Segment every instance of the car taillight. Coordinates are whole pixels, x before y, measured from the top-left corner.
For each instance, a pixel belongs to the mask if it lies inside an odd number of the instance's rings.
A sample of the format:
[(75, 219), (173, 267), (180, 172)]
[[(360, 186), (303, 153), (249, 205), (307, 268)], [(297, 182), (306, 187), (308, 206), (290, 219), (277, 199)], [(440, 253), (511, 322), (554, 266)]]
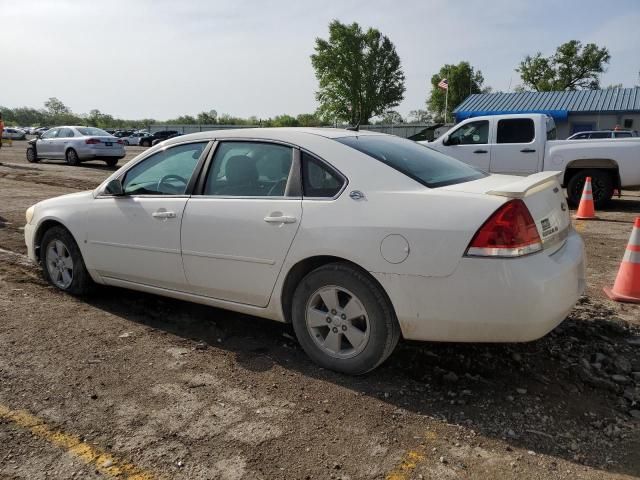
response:
[(542, 251), (542, 242), (533, 219), (527, 207), (521, 199), (509, 201), (500, 207), (480, 228), (476, 233), (468, 247), (465, 255), (470, 256), (497, 257), (516, 257)]
[(123, 144), (123, 141), (120, 139), (118, 139), (116, 143), (119, 144)]
[(91, 138), (88, 139), (84, 141), (86, 142), (84, 143), (89, 144), (97, 144), (101, 143), (99, 139)]

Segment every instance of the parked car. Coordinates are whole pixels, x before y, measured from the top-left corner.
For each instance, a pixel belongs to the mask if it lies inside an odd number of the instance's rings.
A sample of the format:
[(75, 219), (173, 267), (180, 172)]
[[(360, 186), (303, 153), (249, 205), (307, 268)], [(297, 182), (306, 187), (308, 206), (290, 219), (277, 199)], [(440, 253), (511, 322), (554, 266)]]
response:
[(26, 133), (22, 130), (17, 128), (11, 127), (5, 127), (2, 134), (2, 139), (22, 140), (26, 139)]
[(154, 146), (163, 141), (166, 140), (177, 137), (182, 135), (181, 133), (177, 133), (177, 132), (170, 135), (165, 138), (157, 138), (152, 141), (152, 146)]
[(78, 165), (85, 160), (103, 160), (110, 167), (117, 165), (118, 160), (126, 156), (122, 140), (116, 138), (105, 131), (94, 127), (72, 126), (54, 127), (48, 130), (38, 138), (30, 141), (26, 152), (27, 160), (32, 163), (37, 162), (42, 159), (64, 159), (70, 165)]
[(50, 129), (50, 127), (42, 126), (44, 127), (39, 127), (35, 129), (34, 134), (37, 135), (42, 135), (42, 134)]
[(134, 132), (127, 136), (122, 137), (123, 143), (126, 145), (139, 145), (140, 140), (144, 137), (148, 137), (150, 133), (146, 132)]
[(162, 141), (176, 134), (179, 134), (179, 132), (174, 130), (166, 130), (162, 131), (158, 131), (145, 137), (141, 137), (139, 141), (139, 145), (144, 147), (148, 147), (152, 146), (154, 141), (157, 140)]
[(561, 171), (560, 179), (562, 186), (566, 187), (570, 204), (575, 206), (579, 203), (586, 177), (592, 177), (593, 197), (596, 207), (602, 207), (612, 199), (614, 189), (640, 186), (640, 138), (594, 140), (589, 142), (576, 142), (572, 140), (556, 140), (556, 129), (554, 119), (542, 114), (507, 114), (471, 118), (463, 121), (433, 142), (420, 142), (435, 150), (439, 151), (487, 172), (524, 175), (545, 171)]
[(636, 131), (626, 130), (600, 130), (598, 131), (585, 131), (576, 133), (567, 138), (567, 140), (575, 140), (596, 139), (619, 138), (625, 138), (638, 137), (638, 133)]
[(94, 190), (42, 201), (26, 210), (25, 240), (30, 258), (41, 265), (46, 279), (60, 290), (74, 294), (86, 292), (92, 282), (128, 288), (177, 298), (293, 324), (298, 340), (310, 357), (322, 367), (357, 375), (373, 369), (389, 356), (401, 335), (410, 341), (515, 342), (538, 339), (561, 323), (584, 290), (583, 242), (573, 228), (556, 172), (544, 172), (525, 177), (488, 174), (410, 140), (374, 132), (302, 128), (264, 128), (205, 132), (176, 137), (148, 150), (117, 171)]

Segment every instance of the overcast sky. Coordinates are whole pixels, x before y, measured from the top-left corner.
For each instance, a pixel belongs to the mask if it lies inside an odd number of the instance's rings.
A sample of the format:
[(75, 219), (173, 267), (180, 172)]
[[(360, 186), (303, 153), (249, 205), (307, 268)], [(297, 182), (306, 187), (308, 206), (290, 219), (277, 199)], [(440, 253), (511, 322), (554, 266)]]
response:
[(621, 83), (625, 86), (637, 85), (640, 66), (640, 0), (617, 0), (614, 5), (603, 1), (497, 0), (416, 1), (368, 0), (211, 0), (174, 0), (44, 1), (0, 0), (0, 105), (41, 107), (48, 97), (56, 96), (77, 113), (85, 113), (94, 108), (119, 117), (162, 119), (214, 109), (220, 114), (266, 117), (287, 113), (294, 115), (315, 110), (316, 79), (310, 61), (316, 36), (327, 37), (331, 19), (376, 27), (395, 44), (406, 78), (406, 97), (398, 109), (404, 115), (413, 109), (424, 108), (431, 76), (444, 64), (466, 60), (483, 72), (487, 84), (495, 90), (508, 91), (520, 82), (514, 69), (526, 53), (551, 54), (560, 43), (573, 39), (608, 47), (613, 57), (601, 84)]

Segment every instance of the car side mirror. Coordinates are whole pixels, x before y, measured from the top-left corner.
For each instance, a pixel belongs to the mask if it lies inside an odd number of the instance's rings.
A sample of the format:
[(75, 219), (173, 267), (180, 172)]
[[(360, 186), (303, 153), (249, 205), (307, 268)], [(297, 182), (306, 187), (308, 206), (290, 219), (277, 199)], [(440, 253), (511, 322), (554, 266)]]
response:
[(449, 146), (450, 144), (450, 137), (451, 136), (447, 135), (443, 138), (442, 144), (445, 146)]
[(125, 195), (122, 183), (119, 179), (115, 178), (110, 181), (106, 186), (105, 191), (106, 194), (114, 196), (123, 196)]

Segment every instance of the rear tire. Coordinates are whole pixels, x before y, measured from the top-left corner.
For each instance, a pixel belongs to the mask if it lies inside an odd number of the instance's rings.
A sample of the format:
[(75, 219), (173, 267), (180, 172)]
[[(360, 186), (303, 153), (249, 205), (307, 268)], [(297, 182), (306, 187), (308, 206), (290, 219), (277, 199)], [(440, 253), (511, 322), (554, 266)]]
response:
[(140, 142), (140, 146), (145, 147), (150, 147), (151, 145), (151, 141), (147, 140), (145, 140)]
[(80, 164), (80, 160), (78, 156), (76, 151), (72, 148), (68, 149), (65, 156), (67, 164), (71, 165), (72, 166), (77, 166)]
[(116, 166), (118, 162), (119, 159), (115, 158), (113, 159), (109, 159), (105, 160), (105, 164), (106, 163), (108, 167), (112, 167), (112, 168)]
[(300, 282), (293, 296), (292, 309), (292, 322), (297, 337), (302, 347), (311, 359), (322, 367), (347, 374), (358, 375), (371, 371), (385, 361), (393, 351), (400, 337), (400, 329), (393, 309), (385, 294), (377, 283), (365, 273), (345, 263), (331, 263), (312, 271)]
[(40, 261), (43, 271), (44, 278), (48, 283), (61, 290), (74, 295), (82, 295), (88, 293), (93, 283), (84, 263), (80, 250), (72, 236), (66, 229), (60, 226), (55, 226), (46, 231), (42, 239), (40, 251)]
[(614, 184), (612, 175), (609, 171), (602, 169), (588, 169), (581, 170), (571, 177), (567, 185), (567, 194), (569, 204), (573, 207), (578, 207), (586, 179), (586, 177), (591, 177), (592, 181), (592, 193), (595, 207), (598, 209), (604, 207), (609, 203), (613, 196)]
[(26, 151), (26, 157), (28, 162), (31, 163), (36, 163), (39, 161), (35, 148), (32, 147), (28, 147)]

